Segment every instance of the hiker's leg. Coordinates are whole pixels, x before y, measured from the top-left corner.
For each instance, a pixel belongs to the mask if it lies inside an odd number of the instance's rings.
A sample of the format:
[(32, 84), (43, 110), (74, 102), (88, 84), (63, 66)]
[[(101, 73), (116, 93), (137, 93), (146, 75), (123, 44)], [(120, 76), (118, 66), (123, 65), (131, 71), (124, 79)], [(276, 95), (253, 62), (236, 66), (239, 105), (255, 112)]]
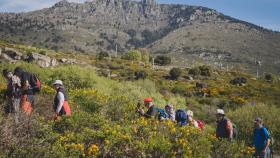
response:
[(266, 154), (265, 152), (264, 158), (270, 158), (270, 150), (269, 148), (266, 150)]
[(5, 107), (4, 108), (6, 116), (7, 115), (12, 112), (12, 110), (13, 102), (11, 98), (8, 98), (6, 101)]
[(20, 98), (15, 98), (14, 101), (14, 111), (15, 123), (18, 124), (19, 122), (19, 118), (18, 120), (19, 116), (19, 111), (20, 113), (19, 109), (20, 103)]

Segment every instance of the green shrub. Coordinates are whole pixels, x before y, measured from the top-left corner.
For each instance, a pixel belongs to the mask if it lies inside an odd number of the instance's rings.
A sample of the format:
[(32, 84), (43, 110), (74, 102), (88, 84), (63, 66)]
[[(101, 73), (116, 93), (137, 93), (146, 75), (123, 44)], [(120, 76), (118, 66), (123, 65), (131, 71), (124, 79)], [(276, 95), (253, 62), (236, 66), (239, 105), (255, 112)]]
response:
[(139, 50), (132, 50), (128, 52), (122, 56), (122, 59), (129, 60), (137, 61), (141, 61), (142, 58), (141, 53)]
[(171, 79), (178, 79), (179, 76), (180, 78), (181, 73), (181, 69), (177, 68), (172, 68), (169, 73)]
[(109, 57), (109, 53), (107, 52), (101, 51), (103, 52), (100, 52), (97, 56), (98, 59), (101, 60), (106, 59), (104, 58)]
[(201, 66), (199, 67), (200, 71), (200, 75), (205, 76), (211, 76), (211, 71), (212, 71), (210, 66), (202, 65), (204, 66)]
[(157, 56), (154, 61), (156, 65), (157, 64), (162, 66), (166, 65), (170, 65), (171, 63), (171, 57), (160, 55), (161, 56)]
[(189, 74), (195, 76), (197, 76), (201, 74), (201, 72), (199, 68), (195, 67), (196, 68), (191, 68), (188, 73)]
[(134, 73), (136, 80), (141, 79), (146, 79), (148, 75), (146, 71), (144, 70), (139, 70), (141, 71), (137, 71)]
[(273, 82), (275, 80), (275, 76), (272, 74), (265, 74), (265, 77), (264, 77), (266, 81), (271, 82)]

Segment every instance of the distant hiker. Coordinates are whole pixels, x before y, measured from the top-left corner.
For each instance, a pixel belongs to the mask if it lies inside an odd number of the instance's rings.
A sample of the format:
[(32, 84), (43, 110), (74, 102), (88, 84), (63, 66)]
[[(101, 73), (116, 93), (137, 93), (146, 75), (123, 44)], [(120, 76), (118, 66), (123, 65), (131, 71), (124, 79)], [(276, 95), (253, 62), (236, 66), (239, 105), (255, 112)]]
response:
[(146, 112), (144, 112), (144, 110), (140, 108), (137, 110), (140, 114), (141, 115), (147, 118), (149, 118), (156, 117), (158, 114), (158, 109), (153, 103), (153, 102), (152, 98), (145, 98), (144, 101), (144, 106), (149, 110)]
[(175, 121), (175, 111), (172, 104), (168, 104), (165, 106), (165, 110), (168, 115), (168, 119), (173, 120), (171, 121)]
[(257, 117), (254, 121), (254, 131), (253, 142), (256, 150), (254, 156), (254, 157), (263, 158), (270, 158), (270, 148), (269, 148), (271, 141), (270, 134), (267, 128), (263, 127), (262, 120), (261, 118)]
[(188, 117), (186, 112), (184, 111), (186, 110), (178, 109), (180, 110), (176, 110), (175, 114), (175, 118), (176, 122), (180, 125), (178, 126), (184, 126), (188, 124)]
[(70, 107), (68, 103), (68, 95), (65, 88), (64, 89), (63, 82), (60, 80), (56, 80), (53, 84), (54, 87), (57, 93), (56, 94), (54, 100), (53, 108), (55, 112), (55, 114), (54, 119), (56, 120), (60, 118), (60, 117), (64, 115), (69, 116), (71, 115), (71, 111)]
[(198, 126), (199, 128), (198, 123), (193, 117), (194, 113), (193, 115), (193, 111), (189, 110), (187, 111), (188, 121), (190, 126), (193, 126), (198, 128)]
[(233, 137), (233, 127), (232, 123), (229, 119), (225, 117), (225, 114), (223, 109), (217, 109), (216, 117), (217, 119), (217, 123), (216, 134), (217, 138), (226, 138), (230, 141), (232, 141)]
[(33, 96), (34, 94), (30, 83), (32, 75), (29, 73), (24, 71), (22, 68), (18, 67), (15, 69), (14, 75), (15, 75), (20, 78), (21, 82), (21, 89), (22, 93), (21, 97), (20, 106), (24, 113), (27, 113), (25, 114), (30, 115), (32, 112), (32, 106), (34, 102), (34, 98)]
[(4, 77), (5, 77), (8, 82), (6, 91), (4, 95), (5, 98), (7, 103), (5, 107), (5, 112), (6, 114), (14, 112), (18, 113), (19, 111), (19, 106), (21, 93), (19, 88), (20, 88), (21, 85), (20, 80), (17, 76), (13, 75), (14, 74), (10, 71), (6, 69), (4, 69), (2, 73)]

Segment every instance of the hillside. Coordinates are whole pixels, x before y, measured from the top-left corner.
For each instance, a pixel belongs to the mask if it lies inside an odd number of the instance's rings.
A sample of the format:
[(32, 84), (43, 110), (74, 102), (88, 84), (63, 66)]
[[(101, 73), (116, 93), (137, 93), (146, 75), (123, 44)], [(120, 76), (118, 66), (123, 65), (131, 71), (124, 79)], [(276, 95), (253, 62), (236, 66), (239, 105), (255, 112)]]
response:
[(280, 33), (271, 31), (249, 23), (227, 16), (212, 9), (198, 6), (158, 4), (155, 0), (148, 0), (141, 2), (126, 0), (97, 0), (81, 4), (75, 3), (70, 3), (65, 0), (56, 4), (52, 7), (36, 11), (24, 13), (0, 13), (0, 38), (11, 42), (27, 44), (67, 52), (76, 52), (97, 53), (103, 51), (107, 51), (115, 54), (116, 48), (122, 54), (134, 48), (145, 47), (155, 54), (165, 54), (174, 57), (173, 64), (180, 65), (191, 65), (193, 58), (197, 61), (206, 61), (212, 64), (224, 64), (232, 65), (241, 64), (255, 72), (256, 66), (255, 61), (259, 59), (262, 63), (261, 72), (278, 72), (279, 68), (280, 42)]
[[(0, 66), (1, 72), (5, 67), (12, 71), (17, 65), (37, 75), (40, 79), (43, 85), (42, 91), (36, 95), (34, 111), (30, 117), (20, 113), (18, 125), (14, 121), (14, 114), (5, 115), (3, 108), (5, 101), (3, 96), (6, 82), (1, 75), (0, 80), (0, 157), (35, 157), (130, 157), (140, 158), (147, 157), (211, 157), (215, 158), (234, 157), (250, 158), (254, 150), (251, 143), (251, 139), (253, 131), (252, 120), (257, 116), (261, 116), (272, 132), (275, 139), (279, 140), (279, 111), (280, 83), (278, 78), (256, 78), (237, 69), (225, 71), (204, 66), (181, 69), (182, 73), (177, 79), (171, 79), (169, 71), (162, 67), (153, 68), (149, 62), (143, 65), (142, 61), (132, 59), (126, 60), (119, 58), (102, 58), (84, 54), (73, 54), (65, 53), (23, 45), (17, 45), (4, 42), (0, 42), (1, 53)], [(201, 120), (206, 124), (203, 131), (190, 126), (181, 127), (170, 121), (159, 122), (158, 120), (141, 118), (136, 112), (137, 104), (142, 102), (144, 97), (152, 97), (157, 105), (162, 108), (168, 103), (172, 103), (176, 109), (192, 110), (196, 119)], [(52, 103), (55, 92), (51, 85), (55, 79), (61, 79), (68, 90), (73, 114), (71, 117), (64, 117), (60, 120), (53, 121)], [(214, 135), (216, 108), (225, 108), (227, 114), (237, 126), (240, 133), (236, 141), (231, 143), (217, 139)], [(26, 56), (34, 56), (34, 53), (60, 61), (54, 66), (43, 67), (41, 58), (30, 61), (20, 57)], [(230, 81), (238, 77), (245, 77), (248, 81), (237, 86)], [(4, 57), (18, 52), (12, 61)], [(275, 141), (275, 152), (279, 153), (279, 142)], [(202, 73), (198, 74), (190, 73), (198, 68)], [(201, 88), (196, 83), (203, 83), (209, 86)], [(76, 62), (61, 62), (63, 58)]]

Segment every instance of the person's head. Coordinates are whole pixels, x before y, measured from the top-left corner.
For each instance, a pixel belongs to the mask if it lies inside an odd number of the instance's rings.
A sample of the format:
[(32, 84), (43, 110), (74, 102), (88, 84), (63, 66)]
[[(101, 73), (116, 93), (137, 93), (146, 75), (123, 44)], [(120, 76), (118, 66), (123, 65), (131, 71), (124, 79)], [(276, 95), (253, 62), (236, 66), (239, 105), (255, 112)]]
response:
[(14, 75), (18, 76), (19, 78), (24, 72), (24, 70), (20, 67), (16, 67), (14, 71)]
[(12, 72), (7, 69), (5, 69), (2, 71), (2, 75), (7, 79), (8, 79), (12, 78), (13, 74)]
[(262, 125), (262, 119), (260, 117), (256, 117), (258, 118), (255, 118), (254, 123), (254, 127), (256, 128), (260, 128)]
[(146, 108), (150, 108), (153, 104), (152, 100), (153, 102), (152, 98), (145, 98), (144, 101), (144, 105)]
[(53, 85), (56, 90), (60, 88), (62, 85), (63, 87), (63, 82), (60, 80), (55, 80), (55, 83), (54, 81)]
[(225, 114), (223, 109), (217, 109), (216, 115), (217, 121), (220, 121), (224, 118)]
[(165, 106), (165, 110), (167, 113), (171, 113), (173, 110), (173, 105), (172, 104), (168, 104)]
[(192, 121), (193, 119), (193, 114), (194, 116), (193, 111), (189, 110), (188, 110), (187, 113), (189, 121)]

